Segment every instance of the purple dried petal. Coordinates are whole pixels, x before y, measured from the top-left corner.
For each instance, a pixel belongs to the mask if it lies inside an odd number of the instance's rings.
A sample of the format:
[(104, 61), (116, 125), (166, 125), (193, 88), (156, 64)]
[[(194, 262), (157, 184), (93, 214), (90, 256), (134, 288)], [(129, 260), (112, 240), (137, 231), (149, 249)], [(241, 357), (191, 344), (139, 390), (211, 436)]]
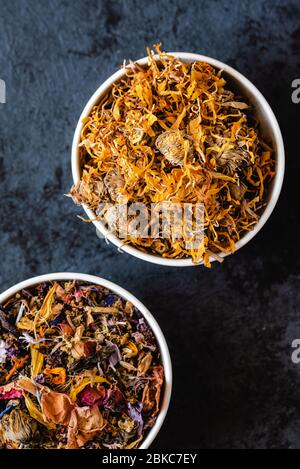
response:
[(135, 394), (137, 394), (140, 388), (144, 388), (145, 384), (145, 380), (140, 378), (136, 378), (135, 381), (134, 387), (133, 387)]
[(103, 302), (104, 304), (104, 306), (112, 306), (119, 298), (116, 294), (112, 293), (109, 293), (105, 298)]
[(54, 319), (50, 321), (50, 324), (53, 325), (57, 325), (64, 321), (65, 317), (65, 313), (63, 312), (61, 313)]
[(109, 365), (113, 368), (111, 369), (115, 370), (115, 366), (121, 361), (122, 357), (119, 349), (117, 345), (110, 341), (106, 340), (106, 344), (109, 348), (111, 350), (111, 354), (109, 357)]
[(12, 345), (9, 345), (5, 347), (6, 351), (6, 355), (8, 358), (12, 358), (17, 357), (20, 355), (20, 352), (18, 348)]
[(144, 341), (144, 337), (142, 333), (137, 331), (137, 332), (132, 333), (132, 336), (137, 344), (138, 344)]
[(45, 383), (45, 376), (42, 374), (38, 374), (34, 379), (35, 382), (42, 385)]
[(45, 297), (47, 294), (51, 286), (51, 283), (49, 282), (44, 282), (38, 286), (38, 293), (39, 297)]
[(144, 422), (142, 416), (142, 407), (143, 407), (141, 402), (140, 402), (134, 406), (130, 403), (128, 403), (127, 410), (127, 414), (130, 418), (136, 422), (137, 426), (137, 433), (139, 437), (142, 433)]
[(124, 394), (117, 388), (113, 389), (111, 389), (107, 391), (107, 397), (104, 403), (104, 406), (105, 410), (109, 410), (113, 412), (125, 412), (127, 409), (127, 403)]
[(140, 318), (138, 322), (137, 330), (143, 335), (145, 339), (145, 343), (152, 351), (156, 350), (156, 340), (154, 335), (152, 331), (146, 322), (144, 318)]

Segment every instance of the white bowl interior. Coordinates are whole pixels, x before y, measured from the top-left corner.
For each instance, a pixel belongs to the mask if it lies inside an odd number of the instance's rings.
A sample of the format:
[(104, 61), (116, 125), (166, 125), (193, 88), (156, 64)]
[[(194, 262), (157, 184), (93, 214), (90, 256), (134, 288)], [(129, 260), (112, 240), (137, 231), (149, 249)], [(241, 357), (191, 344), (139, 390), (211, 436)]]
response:
[[(253, 106), (261, 127), (262, 133), (266, 139), (272, 143), (274, 150), (276, 162), (276, 175), (270, 188), (266, 207), (254, 229), (244, 234), (242, 238), (236, 243), (236, 250), (246, 245), (261, 229), (271, 214), (277, 202), (281, 189), (284, 176), (285, 160), (284, 145), (280, 129), (274, 113), (265, 98), (255, 86), (245, 77), (240, 73), (231, 67), (215, 59), (205, 56), (197, 54), (187, 53), (170, 52), (170, 54), (179, 58), (183, 61), (189, 63), (195, 61), (203, 61), (209, 63), (218, 70), (223, 70), (224, 76), (232, 87), (238, 91), (241, 96), (245, 96)], [(79, 153), (80, 134), (82, 129), (82, 119), (89, 116), (92, 109), (110, 89), (113, 83), (118, 81), (125, 73), (123, 68), (115, 73), (102, 84), (92, 96), (86, 105), (81, 115), (76, 128), (73, 140), (72, 149), (72, 171), (74, 183), (77, 183), (80, 179), (81, 173)], [(115, 235), (109, 232), (101, 222), (94, 220), (93, 222), (98, 232), (122, 251), (149, 262), (162, 265), (179, 267), (194, 266), (191, 258), (181, 259), (172, 259), (164, 258), (158, 255), (145, 253), (130, 245), (123, 245), (122, 240), (118, 239)], [(86, 206), (82, 206), (89, 218), (93, 220), (95, 216), (94, 212)], [(142, 65), (147, 64), (149, 58), (145, 57), (136, 62)], [(226, 257), (228, 253), (220, 253), (221, 257)], [(211, 263), (216, 259), (211, 258)], [(158, 60), (158, 55), (154, 57)]]
[(161, 329), (154, 317), (146, 307), (133, 295), (126, 290), (114, 283), (100, 277), (86, 274), (64, 272), (48, 274), (28, 279), (15, 285), (4, 292), (0, 294), (0, 305), (7, 301), (8, 299), (19, 291), (47, 281), (56, 281), (77, 280), (99, 285), (103, 286), (108, 289), (129, 301), (138, 309), (145, 318), (156, 338), (160, 348), (165, 379), (163, 395), (160, 412), (154, 425), (150, 430), (143, 441), (139, 449), (147, 449), (151, 444), (157, 435), (162, 425), (167, 413), (170, 401), (172, 388), (172, 369), (170, 356), (167, 344)]

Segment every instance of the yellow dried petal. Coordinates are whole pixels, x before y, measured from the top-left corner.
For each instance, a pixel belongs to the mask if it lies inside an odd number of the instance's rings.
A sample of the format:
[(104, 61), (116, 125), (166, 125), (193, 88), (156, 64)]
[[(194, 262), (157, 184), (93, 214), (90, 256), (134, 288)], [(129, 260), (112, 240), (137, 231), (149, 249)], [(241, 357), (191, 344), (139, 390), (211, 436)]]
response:
[(42, 371), (44, 359), (44, 355), (40, 352), (39, 351), (37, 346), (36, 345), (32, 345), (30, 346), (31, 360), (31, 378), (35, 378)]
[(36, 406), (28, 395), (25, 395), (25, 404), (31, 417), (50, 430), (55, 429), (56, 425), (53, 423), (47, 423), (44, 421), (42, 412)]
[(98, 376), (96, 376), (92, 378), (83, 378), (83, 380), (76, 386), (75, 386), (71, 389), (70, 396), (73, 401), (75, 401), (78, 394), (88, 385), (95, 383), (105, 383), (110, 384), (105, 378)]

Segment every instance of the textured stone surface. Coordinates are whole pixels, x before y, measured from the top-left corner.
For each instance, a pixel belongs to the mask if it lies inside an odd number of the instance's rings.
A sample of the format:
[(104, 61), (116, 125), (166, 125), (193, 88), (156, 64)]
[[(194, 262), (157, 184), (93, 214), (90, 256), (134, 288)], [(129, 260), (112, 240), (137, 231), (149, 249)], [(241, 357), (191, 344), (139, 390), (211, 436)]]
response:
[[(174, 366), (174, 393), (167, 420), (153, 446), (159, 448), (300, 447), (300, 366), (290, 363), (291, 341), (300, 336), (300, 259), (297, 227), (299, 194), (298, 171), (300, 167), (298, 149), (300, 105), (291, 104), (291, 81), (300, 77), (300, 6), (298, 1), (264, 0), (236, 2), (207, 0), (173, 1), (63, 1), (41, 2), (12, 0), (8, 2), (1, 1), (0, 28), (0, 77), (7, 82), (7, 104), (0, 104), (0, 224), (1, 291), (22, 279), (42, 273), (67, 270), (97, 274), (115, 281), (137, 295), (155, 315), (163, 329), (169, 344)], [(71, 186), (70, 147), (75, 126), (84, 104), (96, 87), (126, 59), (135, 59), (145, 55), (145, 46), (162, 40), (164, 49), (204, 53), (231, 64), (249, 77), (264, 93), (278, 116), (285, 138), (288, 168), (283, 192), (275, 212), (265, 228), (248, 246), (209, 271), (202, 268), (170, 269), (144, 263), (118, 252), (97, 238), (92, 225), (82, 223), (75, 215), (83, 212), (63, 196)]]

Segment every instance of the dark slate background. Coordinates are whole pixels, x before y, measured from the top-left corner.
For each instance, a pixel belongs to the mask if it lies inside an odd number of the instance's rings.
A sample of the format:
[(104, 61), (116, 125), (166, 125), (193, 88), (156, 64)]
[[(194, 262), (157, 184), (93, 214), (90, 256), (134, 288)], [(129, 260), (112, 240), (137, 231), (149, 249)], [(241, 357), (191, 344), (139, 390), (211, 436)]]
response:
[[(168, 340), (174, 368), (174, 392), (168, 416), (153, 448), (249, 448), (300, 447), (300, 365), (293, 365), (290, 358), (292, 340), (300, 337), (300, 256), (297, 226), (299, 207), (299, 127), (300, 105), (291, 103), (291, 81), (300, 77), (300, 4), (297, 0), (228, 1), (200, 0), (102, 1), (90, 0), (38, 2), (31, 1), (0, 0), (0, 77), (7, 82), (7, 104), (0, 104), (0, 224), (0, 291), (28, 277), (54, 271), (74, 271), (98, 274), (122, 285), (142, 300), (156, 316)], [(71, 184), (70, 150), (74, 129), (83, 106), (99, 84), (120, 66), (124, 58), (136, 59), (145, 55), (145, 47), (161, 40), (165, 50), (198, 52), (217, 58), (234, 66), (256, 84), (272, 105), (282, 127), (287, 151), (287, 173), (280, 202), (267, 225), (252, 242), (221, 265), (214, 264), (210, 272), (201, 267), (178, 269), (151, 265), (117, 252), (115, 248), (98, 239), (92, 225), (82, 223), (75, 215), (84, 213), (64, 196)]]

